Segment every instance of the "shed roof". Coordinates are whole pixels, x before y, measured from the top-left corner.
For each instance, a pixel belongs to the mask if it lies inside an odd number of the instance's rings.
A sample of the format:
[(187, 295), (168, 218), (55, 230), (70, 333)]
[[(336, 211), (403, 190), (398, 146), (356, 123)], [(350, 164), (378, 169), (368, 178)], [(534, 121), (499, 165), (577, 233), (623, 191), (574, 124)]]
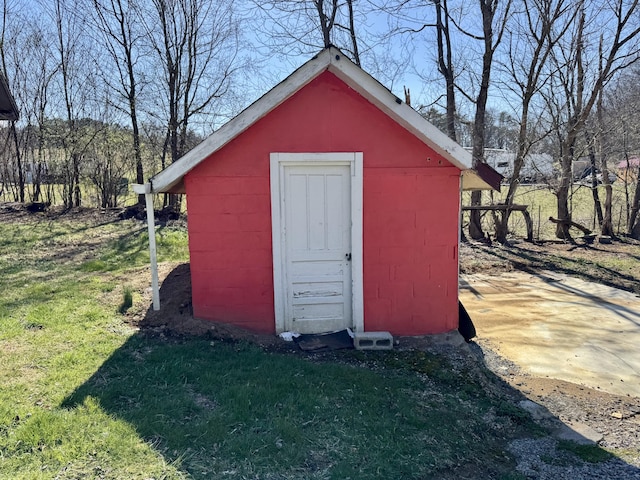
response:
[(339, 78), (387, 115), (454, 165), (463, 171), (463, 189), (490, 189), (491, 185), (472, 169), (472, 158), (470, 153), (443, 133), (348, 58), (336, 47), (331, 46), (326, 48), (295, 71), (288, 77), (174, 163), (150, 179), (148, 191), (155, 193), (160, 192), (184, 193), (183, 178), (187, 173), (212, 154), (217, 151), (269, 113), (322, 73), (328, 70)]

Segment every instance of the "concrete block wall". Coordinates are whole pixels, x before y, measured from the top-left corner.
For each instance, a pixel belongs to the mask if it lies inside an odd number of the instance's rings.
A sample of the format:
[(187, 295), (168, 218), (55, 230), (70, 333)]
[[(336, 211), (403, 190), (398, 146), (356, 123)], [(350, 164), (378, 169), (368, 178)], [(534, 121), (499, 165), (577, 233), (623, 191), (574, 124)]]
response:
[(396, 335), (418, 335), (440, 333), (457, 328), (458, 223), (459, 171), (450, 167), (365, 170), (364, 241), (364, 263), (365, 331), (387, 330)]
[(231, 323), (256, 331), (270, 333), (274, 331), (273, 284), (271, 236), (269, 179), (255, 176), (198, 176), (191, 178), (187, 177), (189, 239), (194, 313), (196, 317)]

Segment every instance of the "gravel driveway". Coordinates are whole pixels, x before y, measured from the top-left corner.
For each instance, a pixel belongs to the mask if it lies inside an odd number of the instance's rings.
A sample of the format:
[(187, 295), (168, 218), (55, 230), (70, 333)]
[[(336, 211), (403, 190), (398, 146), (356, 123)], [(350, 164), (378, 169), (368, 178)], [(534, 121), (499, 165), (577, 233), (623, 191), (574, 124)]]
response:
[[(460, 298), (475, 323), (478, 335), (471, 347), (489, 368), (512, 387), (522, 392), (532, 402), (524, 406), (540, 417), (540, 421), (557, 430), (555, 437), (517, 440), (509, 447), (518, 460), (518, 471), (528, 478), (545, 479), (580, 479), (585, 478), (640, 479), (640, 298), (635, 294), (551, 272), (532, 275), (521, 272), (510, 272), (497, 276), (475, 274), (462, 276)], [(618, 457), (603, 463), (576, 462), (575, 458), (557, 449), (558, 439), (569, 433), (586, 442), (593, 441)]]

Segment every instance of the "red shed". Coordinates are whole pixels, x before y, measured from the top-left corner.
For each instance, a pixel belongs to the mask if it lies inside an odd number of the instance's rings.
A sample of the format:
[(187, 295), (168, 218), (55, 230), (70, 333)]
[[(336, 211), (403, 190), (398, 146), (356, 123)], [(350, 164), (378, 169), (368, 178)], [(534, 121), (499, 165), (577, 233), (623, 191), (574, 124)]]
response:
[(255, 331), (269, 333), (288, 331), (319, 333), (350, 327), (357, 331), (388, 331), (396, 335), (417, 335), (443, 333), (458, 328), (458, 250), (461, 188), (489, 188), (471, 168), (471, 156), (335, 48), (330, 46), (175, 163), (136, 189), (147, 194), (148, 202), (154, 192), (186, 193), (194, 315), (199, 318), (236, 325)]

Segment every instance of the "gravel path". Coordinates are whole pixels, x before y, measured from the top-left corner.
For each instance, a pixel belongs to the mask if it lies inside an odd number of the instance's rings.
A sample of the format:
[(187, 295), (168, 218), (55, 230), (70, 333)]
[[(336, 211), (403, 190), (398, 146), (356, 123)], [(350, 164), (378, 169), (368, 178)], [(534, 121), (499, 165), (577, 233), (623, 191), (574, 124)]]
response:
[[(515, 364), (497, 354), (487, 340), (478, 339), (469, 345), (474, 355), (482, 360), (491, 371), (512, 388), (522, 393), (534, 407), (533, 415), (537, 422), (559, 434), (541, 438), (517, 439), (508, 446), (518, 462), (517, 470), (527, 478), (560, 480), (565, 479), (640, 479), (640, 398), (614, 395), (556, 379), (535, 377), (525, 373)], [(586, 462), (567, 450), (558, 448), (560, 434), (567, 431), (567, 425), (584, 432), (595, 440), (599, 446), (615, 455), (611, 460), (598, 463)]]
[(623, 480), (640, 478), (640, 470), (636, 467), (632, 466), (617, 458), (606, 462), (596, 464), (579, 461), (575, 455), (557, 449), (557, 440), (549, 437), (541, 439), (520, 439), (512, 442), (509, 447), (510, 452), (517, 458), (518, 462), (517, 470), (527, 478), (545, 480), (557, 480), (600, 479)]

